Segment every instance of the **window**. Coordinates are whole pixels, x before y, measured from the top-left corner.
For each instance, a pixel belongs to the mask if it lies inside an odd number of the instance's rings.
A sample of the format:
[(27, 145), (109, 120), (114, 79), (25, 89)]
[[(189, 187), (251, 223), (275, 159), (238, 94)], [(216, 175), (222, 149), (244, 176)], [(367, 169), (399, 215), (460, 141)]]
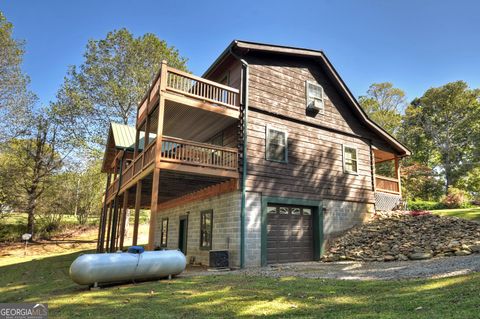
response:
[(322, 113), (323, 115), (324, 109), (324, 92), (322, 86), (316, 83), (308, 81), (306, 81), (306, 91), (307, 109)]
[(287, 137), (287, 132), (274, 128), (267, 126), (266, 131), (266, 159), (268, 160), (287, 163), (288, 148)]
[(200, 248), (206, 250), (210, 250), (212, 247), (212, 231), (213, 225), (212, 221), (213, 215), (213, 211), (211, 210), (206, 210), (208, 211), (203, 211), (201, 212), (200, 221)]
[(160, 246), (163, 247), (167, 247), (168, 225), (168, 218), (164, 218), (162, 219), (161, 230), (161, 241)]
[(277, 212), (277, 207), (273, 206), (272, 208), (272, 206), (268, 206), (267, 209), (267, 214), (276, 214)]
[(344, 172), (349, 173), (357, 174), (358, 173), (357, 154), (357, 149), (352, 147), (344, 146), (343, 147), (343, 158)]

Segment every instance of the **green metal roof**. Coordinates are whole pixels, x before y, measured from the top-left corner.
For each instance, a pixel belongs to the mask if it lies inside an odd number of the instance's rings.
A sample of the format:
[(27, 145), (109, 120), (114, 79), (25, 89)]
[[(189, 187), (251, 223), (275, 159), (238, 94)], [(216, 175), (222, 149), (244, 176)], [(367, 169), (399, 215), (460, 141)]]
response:
[[(111, 122), (111, 127), (114, 141), (116, 149), (129, 149), (133, 150), (135, 146), (136, 131), (135, 127), (117, 123)], [(140, 131), (139, 138), (139, 150), (142, 150), (144, 147), (144, 140), (145, 132)], [(150, 133), (150, 140), (156, 137), (156, 134)]]
[(116, 148), (123, 148), (121, 149), (129, 148), (133, 149), (135, 145), (136, 130), (135, 127), (117, 123), (112, 122), (111, 127)]

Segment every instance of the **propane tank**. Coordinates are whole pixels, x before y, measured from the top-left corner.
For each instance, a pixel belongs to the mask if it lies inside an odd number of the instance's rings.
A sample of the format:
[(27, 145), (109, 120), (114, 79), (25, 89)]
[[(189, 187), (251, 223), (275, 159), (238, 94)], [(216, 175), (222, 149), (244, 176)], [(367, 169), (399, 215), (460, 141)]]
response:
[(141, 280), (156, 279), (180, 274), (186, 268), (186, 257), (181, 251), (173, 250), (164, 250), (162, 251), (151, 251), (136, 253), (124, 252), (116, 253), (90, 254), (82, 255), (75, 259), (70, 267), (69, 273), (72, 280), (76, 283), (82, 285), (92, 285), (96, 286), (99, 283), (123, 282), (133, 280)]

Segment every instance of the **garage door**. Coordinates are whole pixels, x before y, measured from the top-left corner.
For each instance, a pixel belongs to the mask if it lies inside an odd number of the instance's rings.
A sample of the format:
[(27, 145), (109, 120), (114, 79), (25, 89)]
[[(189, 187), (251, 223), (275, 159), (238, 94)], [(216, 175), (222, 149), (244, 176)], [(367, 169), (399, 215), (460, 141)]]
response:
[(307, 207), (277, 205), (269, 205), (267, 209), (267, 264), (292, 262), (307, 261), (313, 260), (313, 239), (312, 216), (312, 209)]

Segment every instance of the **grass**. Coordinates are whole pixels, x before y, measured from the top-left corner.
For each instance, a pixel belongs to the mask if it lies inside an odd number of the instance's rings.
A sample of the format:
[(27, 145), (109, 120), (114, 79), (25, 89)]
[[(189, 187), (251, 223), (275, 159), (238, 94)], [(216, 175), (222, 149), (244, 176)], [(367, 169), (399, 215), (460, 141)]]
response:
[(480, 282), (480, 274), (476, 274), (433, 280), (377, 281), (347, 281), (297, 278), (292, 277), (266, 278), (241, 274), (188, 277), (108, 287), (97, 291), (91, 291), (75, 284), (68, 278), (68, 270), (71, 263), (79, 254), (89, 251), (79, 250), (70, 253), (65, 252), (39, 258), (35, 256), (0, 258), (0, 302), (48, 302), (50, 318), (86, 318), (90, 317), (115, 318), (119, 317), (126, 318), (225, 318), (238, 317), (321, 318), (475, 318), (480, 310), (480, 295), (478, 289)]
[(474, 220), (480, 222), (480, 207), (476, 207), (472, 208), (450, 209), (434, 210), (431, 212), (442, 216), (453, 216), (470, 220)]

